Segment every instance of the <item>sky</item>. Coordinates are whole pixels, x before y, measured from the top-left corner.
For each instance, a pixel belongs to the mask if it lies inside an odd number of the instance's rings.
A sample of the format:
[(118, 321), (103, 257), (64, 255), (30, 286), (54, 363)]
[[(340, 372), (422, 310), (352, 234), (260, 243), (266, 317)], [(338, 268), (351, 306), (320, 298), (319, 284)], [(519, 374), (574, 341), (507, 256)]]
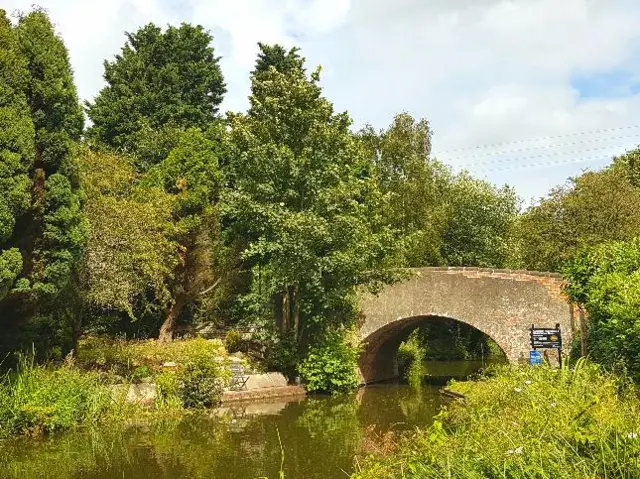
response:
[[(300, 47), (310, 69), (321, 64), (324, 92), (339, 111), (349, 111), (356, 129), (368, 123), (379, 129), (390, 125), (394, 115), (405, 110), (417, 118), (427, 118), (433, 130), (433, 153), (439, 160), (497, 184), (511, 184), (527, 204), (545, 195), (550, 189), (587, 169), (598, 169), (609, 163), (612, 157), (640, 144), (640, 4), (637, 0), (108, 0), (40, 0), (35, 3), (47, 9), (69, 50), (81, 99), (92, 100), (103, 85), (103, 59), (112, 59), (125, 42), (124, 34), (150, 22), (164, 26), (184, 22), (200, 24), (212, 32), (228, 89), (222, 110), (241, 111), (248, 106), (249, 74), (256, 58), (258, 41)], [(34, 0), (3, 0), (1, 9), (28, 11)]]

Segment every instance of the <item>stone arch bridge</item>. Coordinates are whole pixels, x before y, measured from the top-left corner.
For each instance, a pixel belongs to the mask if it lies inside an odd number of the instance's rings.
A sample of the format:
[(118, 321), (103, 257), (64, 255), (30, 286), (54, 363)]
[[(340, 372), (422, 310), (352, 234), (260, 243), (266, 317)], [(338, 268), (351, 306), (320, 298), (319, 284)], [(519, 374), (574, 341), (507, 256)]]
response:
[(361, 382), (368, 383), (398, 376), (396, 354), (400, 343), (409, 333), (423, 322), (435, 318), (450, 318), (474, 327), (492, 338), (503, 351), (509, 361), (527, 361), (530, 348), (529, 329), (533, 323), (538, 327), (553, 327), (559, 322), (563, 335), (563, 347), (568, 350), (570, 346), (577, 316), (576, 312), (562, 291), (563, 279), (559, 274), (522, 271), (474, 268), (423, 268), (413, 270), (414, 274), (408, 279), (386, 287), (378, 295), (366, 294), (361, 297), (360, 308), (363, 315), (360, 325), (360, 334), (364, 344), (364, 350), (360, 360)]

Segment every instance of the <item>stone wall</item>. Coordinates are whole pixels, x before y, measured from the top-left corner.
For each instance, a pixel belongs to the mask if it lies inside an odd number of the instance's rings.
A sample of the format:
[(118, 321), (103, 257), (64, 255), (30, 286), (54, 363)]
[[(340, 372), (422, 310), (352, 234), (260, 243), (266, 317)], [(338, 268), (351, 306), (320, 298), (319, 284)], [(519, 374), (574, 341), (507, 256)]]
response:
[(537, 327), (554, 327), (556, 323), (560, 324), (563, 334), (564, 347), (568, 352), (575, 327), (574, 318), (578, 317), (562, 291), (563, 279), (559, 274), (511, 270), (472, 268), (423, 268), (414, 270), (412, 277), (404, 281), (387, 287), (378, 295), (364, 294), (359, 302), (363, 316), (360, 328), (361, 336), (365, 344), (365, 350), (360, 362), (360, 367), (363, 383), (397, 376), (395, 357), (399, 343), (422, 322), (434, 317), (452, 318), (467, 324), (487, 334), (498, 344), (510, 361), (524, 361), (528, 358), (529, 344), (529, 329), (533, 323)]

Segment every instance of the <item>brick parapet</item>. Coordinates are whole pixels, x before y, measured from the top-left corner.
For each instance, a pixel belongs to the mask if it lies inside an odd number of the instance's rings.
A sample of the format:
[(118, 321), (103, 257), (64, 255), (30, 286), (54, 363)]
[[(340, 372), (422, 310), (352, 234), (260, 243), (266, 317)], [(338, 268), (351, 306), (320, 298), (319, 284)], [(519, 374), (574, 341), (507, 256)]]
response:
[(516, 281), (526, 281), (541, 284), (545, 287), (550, 295), (567, 300), (567, 297), (563, 290), (567, 282), (562, 275), (558, 273), (544, 272), (523, 270), (501, 269), (473, 267), (429, 267), (415, 270), (418, 275), (422, 272), (440, 272), (448, 274), (460, 274), (467, 278), (492, 278)]

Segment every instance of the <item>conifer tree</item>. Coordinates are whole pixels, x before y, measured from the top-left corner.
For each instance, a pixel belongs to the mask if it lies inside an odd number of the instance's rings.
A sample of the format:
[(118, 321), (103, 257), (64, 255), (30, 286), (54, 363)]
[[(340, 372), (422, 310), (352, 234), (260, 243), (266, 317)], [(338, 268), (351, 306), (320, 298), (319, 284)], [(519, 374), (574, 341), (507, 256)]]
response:
[(28, 80), (27, 62), (20, 52), (17, 36), (4, 10), (0, 10), (0, 301), (4, 298), (13, 286), (23, 268), (23, 258), (15, 240), (15, 229), (17, 221), (26, 213), (30, 204), (30, 183), (28, 174), (34, 158), (34, 130), (25, 93)]
[(139, 144), (150, 131), (158, 131), (165, 127), (185, 129), (195, 127), (205, 130), (216, 117), (220, 103), (226, 90), (218, 59), (211, 44), (212, 36), (200, 26), (184, 24), (178, 27), (171, 26), (165, 31), (153, 24), (148, 24), (134, 33), (127, 33), (127, 41), (115, 59), (104, 63), (107, 86), (101, 90), (94, 103), (88, 105), (88, 115), (94, 124), (88, 132), (91, 138), (112, 148), (136, 152)]
[(37, 9), (20, 17), (16, 28), (5, 22), (2, 29), (11, 31), (16, 46), (13, 61), (16, 65), (22, 65), (24, 80), (17, 82), (15, 90), (23, 112), (30, 116), (30, 130), (24, 129), (24, 144), (31, 144), (32, 160), (22, 162), (21, 177), (20, 216), (10, 234), (5, 233), (6, 241), (19, 251), (22, 260), (18, 274), (12, 274), (13, 280), (5, 286), (7, 296), (0, 307), (5, 316), (26, 319), (47, 306), (67, 285), (75, 264), (82, 252), (87, 240), (88, 226), (81, 209), (76, 158), (73, 151), (75, 142), (79, 140), (83, 129), (83, 115), (78, 100), (67, 51), (44, 10)]

